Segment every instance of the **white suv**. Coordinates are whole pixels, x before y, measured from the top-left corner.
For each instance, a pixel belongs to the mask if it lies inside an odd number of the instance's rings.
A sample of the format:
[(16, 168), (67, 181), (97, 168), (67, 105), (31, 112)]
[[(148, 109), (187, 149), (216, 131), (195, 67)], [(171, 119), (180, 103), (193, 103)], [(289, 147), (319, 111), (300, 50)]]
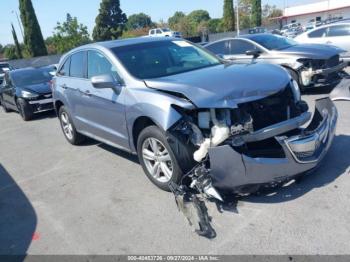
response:
[(149, 36), (152, 37), (175, 37), (180, 38), (182, 37), (180, 32), (171, 31), (170, 29), (166, 28), (158, 28), (154, 29), (151, 29), (149, 32)]
[(301, 43), (308, 43), (327, 44), (336, 46), (343, 49), (348, 51), (341, 56), (345, 61), (350, 62), (350, 22), (337, 22), (331, 24), (325, 25), (304, 33), (298, 36), (293, 40), (295, 40)]

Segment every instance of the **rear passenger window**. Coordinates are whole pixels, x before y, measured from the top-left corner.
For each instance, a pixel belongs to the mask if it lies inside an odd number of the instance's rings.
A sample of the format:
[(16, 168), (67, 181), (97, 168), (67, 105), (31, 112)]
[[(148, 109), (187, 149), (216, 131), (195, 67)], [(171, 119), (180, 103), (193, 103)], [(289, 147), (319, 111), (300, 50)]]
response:
[(350, 25), (339, 25), (335, 26), (331, 26), (329, 30), (328, 35), (330, 37), (346, 36), (350, 36)]
[(308, 34), (308, 37), (311, 38), (320, 38), (325, 36), (326, 34), (326, 32), (328, 28), (323, 28), (316, 30)]
[(231, 50), (230, 54), (244, 54), (248, 51), (257, 49), (256, 48), (256, 46), (246, 41), (242, 40), (231, 40)]
[(68, 58), (62, 67), (58, 74), (58, 75), (63, 76), (69, 76), (70, 66), (70, 58)]
[(221, 41), (219, 42), (218, 42), (206, 47), (207, 49), (217, 55), (226, 55), (230, 54), (230, 42), (228, 41)]
[(84, 78), (84, 52), (78, 52), (80, 53), (73, 54), (70, 59), (71, 59), (70, 68), (70, 75), (71, 77)]

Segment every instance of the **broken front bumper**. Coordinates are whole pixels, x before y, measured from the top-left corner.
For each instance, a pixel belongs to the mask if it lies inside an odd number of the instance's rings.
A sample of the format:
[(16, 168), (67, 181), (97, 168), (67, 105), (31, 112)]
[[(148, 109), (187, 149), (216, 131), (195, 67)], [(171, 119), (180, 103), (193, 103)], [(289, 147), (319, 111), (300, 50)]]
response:
[(297, 175), (313, 169), (319, 164), (326, 154), (332, 143), (334, 137), (338, 115), (336, 108), (332, 101), (327, 98), (316, 100), (316, 110), (313, 119), (307, 129), (300, 129), (299, 135), (289, 137), (281, 135), (274, 137), (283, 149), (285, 158), (253, 158), (239, 153), (233, 149), (230, 145), (226, 145), (212, 148), (209, 151), (211, 171), (210, 174), (214, 187), (221, 189), (233, 190), (242, 186), (268, 183), (281, 182)]

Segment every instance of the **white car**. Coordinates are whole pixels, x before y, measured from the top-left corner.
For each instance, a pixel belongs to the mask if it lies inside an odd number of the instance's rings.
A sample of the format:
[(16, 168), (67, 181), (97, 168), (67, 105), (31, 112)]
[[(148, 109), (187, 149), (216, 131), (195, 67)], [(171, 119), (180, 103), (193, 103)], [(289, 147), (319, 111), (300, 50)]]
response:
[(182, 37), (180, 32), (172, 31), (170, 29), (166, 28), (158, 28), (154, 29), (151, 29), (149, 32), (149, 36), (152, 37), (173, 37), (180, 38)]
[(327, 44), (336, 46), (343, 49), (348, 52), (342, 54), (343, 61), (350, 62), (350, 22), (335, 22), (337, 23), (328, 24), (314, 29), (310, 31), (304, 33), (296, 37), (294, 40), (301, 43), (308, 43)]

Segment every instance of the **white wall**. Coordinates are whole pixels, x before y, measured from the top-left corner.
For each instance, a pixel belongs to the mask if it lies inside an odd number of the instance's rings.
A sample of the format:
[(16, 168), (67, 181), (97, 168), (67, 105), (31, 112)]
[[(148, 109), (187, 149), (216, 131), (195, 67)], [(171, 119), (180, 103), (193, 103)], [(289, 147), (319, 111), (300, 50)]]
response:
[(284, 24), (286, 24), (290, 23), (294, 20), (296, 20), (297, 23), (301, 23), (303, 25), (307, 24), (311, 19), (316, 19), (316, 17), (321, 17), (321, 20), (325, 20), (329, 18), (330, 17), (338, 17), (340, 16), (344, 18), (350, 18), (350, 7), (346, 7), (348, 8), (343, 8), (338, 10), (328, 11), (316, 13), (309, 14), (297, 16), (292, 16), (287, 18), (284, 22)]

